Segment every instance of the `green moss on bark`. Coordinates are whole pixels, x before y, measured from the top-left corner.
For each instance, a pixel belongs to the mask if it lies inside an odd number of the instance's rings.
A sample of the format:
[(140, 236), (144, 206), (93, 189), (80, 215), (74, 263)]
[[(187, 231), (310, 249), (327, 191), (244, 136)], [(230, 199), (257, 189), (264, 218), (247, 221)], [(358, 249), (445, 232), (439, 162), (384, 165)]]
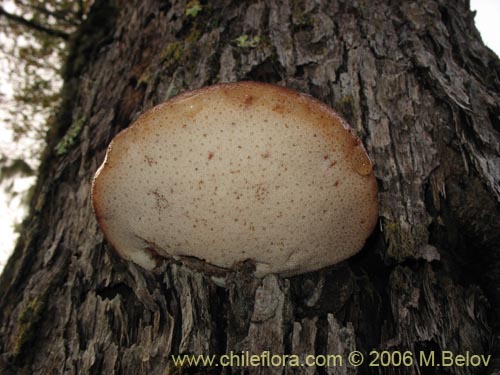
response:
[(36, 336), (36, 329), (44, 311), (46, 306), (46, 295), (35, 297), (26, 303), (18, 318), (18, 326), (16, 339), (14, 343), (14, 355), (17, 357), (21, 355), (27, 346)]

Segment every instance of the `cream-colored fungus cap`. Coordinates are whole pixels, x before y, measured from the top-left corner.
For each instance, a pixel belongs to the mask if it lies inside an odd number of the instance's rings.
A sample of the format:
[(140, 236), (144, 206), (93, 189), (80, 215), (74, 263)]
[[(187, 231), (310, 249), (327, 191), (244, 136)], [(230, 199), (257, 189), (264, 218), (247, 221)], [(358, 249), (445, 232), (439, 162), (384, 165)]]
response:
[(319, 269), (346, 259), (360, 250), (377, 222), (376, 182), (370, 161), (362, 145), (345, 122), (330, 108), (309, 96), (279, 86), (254, 82), (242, 82), (212, 86), (184, 93), (146, 112), (131, 126), (117, 135), (108, 148), (105, 161), (96, 173), (92, 189), (94, 209), (100, 226), (110, 244), (122, 257), (150, 270), (155, 267), (158, 257), (198, 259), (222, 268), (233, 268), (247, 260), (254, 261), (257, 277), (272, 273), (289, 276)]

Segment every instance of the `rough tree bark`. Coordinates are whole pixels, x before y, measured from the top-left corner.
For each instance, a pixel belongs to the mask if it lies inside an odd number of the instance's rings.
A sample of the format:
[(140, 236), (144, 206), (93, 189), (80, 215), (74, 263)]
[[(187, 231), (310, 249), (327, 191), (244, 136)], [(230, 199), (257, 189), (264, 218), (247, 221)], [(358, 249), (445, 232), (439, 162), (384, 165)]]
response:
[[(375, 1), (282, 0), (202, 2), (202, 9), (193, 11), (193, 2), (148, 0), (112, 3), (97, 0), (87, 20), (72, 38), (71, 53), (65, 71), (64, 99), (53, 125), (27, 221), (14, 254), (0, 280), (0, 368), (4, 374), (160, 374), (175, 373), (170, 353), (220, 354), (248, 350), (253, 353), (340, 354), (356, 349), (367, 355), (369, 350), (450, 351), (493, 355), (488, 368), (453, 367), (446, 370), (455, 374), (494, 373), (500, 369), (499, 338), (500, 272), (500, 62), (480, 41), (467, 0)], [(186, 89), (235, 80), (258, 80), (285, 85), (313, 95), (340, 111), (360, 135), (374, 163), (379, 186), (380, 224), (360, 254), (344, 262), (317, 272), (286, 279), (270, 276), (258, 281), (243, 271), (231, 274), (225, 287), (216, 286), (208, 276), (175, 262), (167, 262), (154, 274), (119, 259), (103, 240), (90, 205), (90, 183), (111, 138), (145, 110)], [(183, 368), (186, 373), (365, 374), (442, 373), (438, 367), (367, 367), (354, 368)]]

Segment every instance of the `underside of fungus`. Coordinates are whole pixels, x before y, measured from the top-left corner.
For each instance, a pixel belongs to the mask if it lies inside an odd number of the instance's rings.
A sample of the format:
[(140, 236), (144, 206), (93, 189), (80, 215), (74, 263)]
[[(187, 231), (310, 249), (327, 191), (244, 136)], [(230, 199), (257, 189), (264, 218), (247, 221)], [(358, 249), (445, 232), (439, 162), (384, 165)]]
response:
[(97, 171), (92, 190), (94, 209), (100, 226), (107, 240), (122, 257), (148, 269), (155, 268), (159, 258), (194, 258), (213, 266), (230, 269), (246, 261), (254, 262), (257, 277), (272, 273), (288, 276), (319, 269), (346, 259), (361, 249), (377, 221), (376, 183), (371, 163), (362, 145), (346, 123), (330, 108), (309, 96), (278, 86), (253, 82), (243, 82), (213, 86), (184, 93), (146, 112), (131, 126), (117, 135), (109, 146), (104, 163)]

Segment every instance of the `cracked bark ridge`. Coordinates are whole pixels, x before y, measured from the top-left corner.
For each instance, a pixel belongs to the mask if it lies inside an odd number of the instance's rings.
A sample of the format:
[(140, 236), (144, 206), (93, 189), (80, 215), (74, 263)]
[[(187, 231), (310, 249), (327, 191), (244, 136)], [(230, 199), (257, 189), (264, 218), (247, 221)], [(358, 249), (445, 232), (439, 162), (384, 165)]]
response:
[[(489, 368), (450, 367), (453, 374), (494, 373), (499, 370), (500, 236), (500, 135), (500, 64), (498, 58), (482, 44), (466, 0), (382, 1), (328, 1), (204, 2), (197, 17), (186, 16), (187, 1), (143, 0), (125, 4), (117, 0), (114, 20), (105, 36), (96, 29), (79, 36), (95, 41), (90, 48), (73, 55), (78, 67), (68, 73), (65, 90), (70, 96), (61, 110), (59, 130), (49, 144), (26, 223), (14, 255), (0, 279), (0, 367), (5, 374), (130, 373), (165, 374), (172, 369), (170, 353), (221, 354), (234, 350), (269, 350), (273, 353), (321, 354), (371, 350), (454, 351), (493, 355)], [(225, 287), (217, 286), (209, 276), (174, 262), (163, 264), (158, 274), (146, 272), (117, 258), (104, 242), (90, 207), (90, 183), (111, 138), (147, 109), (184, 90), (215, 83), (248, 79), (282, 84), (310, 94), (340, 111), (357, 131), (374, 163), (380, 191), (380, 226), (361, 252), (347, 261), (324, 270), (283, 280), (272, 276), (255, 280), (243, 270), (227, 278)], [(306, 368), (307, 373), (418, 374), (439, 371), (432, 368), (361, 368)], [(51, 151), (70, 123), (84, 119), (80, 139), (58, 158)], [(191, 367), (191, 373), (297, 373), (296, 369), (239, 369)], [(97, 14), (107, 2), (99, 0), (88, 17)]]

